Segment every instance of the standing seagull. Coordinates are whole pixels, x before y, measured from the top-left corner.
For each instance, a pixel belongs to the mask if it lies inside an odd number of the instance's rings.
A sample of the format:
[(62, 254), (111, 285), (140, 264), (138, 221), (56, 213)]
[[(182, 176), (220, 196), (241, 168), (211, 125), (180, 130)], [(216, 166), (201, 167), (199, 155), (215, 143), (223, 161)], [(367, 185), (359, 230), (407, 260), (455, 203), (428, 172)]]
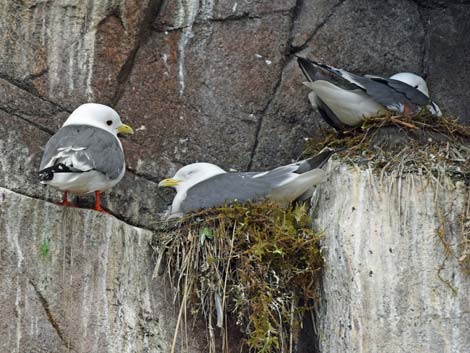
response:
[[(426, 108), (435, 116), (441, 116), (442, 114), (437, 104), (430, 100), (427, 85), (423, 78), (412, 73), (399, 73), (387, 78), (375, 76), (359, 76), (337, 68), (299, 57), (298, 63), (309, 82), (304, 84), (313, 90), (309, 95), (309, 99), (313, 107), (318, 110), (326, 122), (338, 130), (343, 130), (360, 125), (364, 117), (376, 116), (387, 111), (391, 111), (402, 114), (417, 114), (422, 108)], [(344, 89), (324, 79), (325, 76), (318, 72), (317, 68), (330, 73), (334, 79), (340, 79), (351, 85), (355, 89)]]
[(55, 135), (46, 144), (43, 157), (41, 162), (39, 176), (41, 183), (50, 185), (64, 192), (64, 196), (61, 205), (71, 205), (67, 197), (68, 192), (80, 195), (95, 192), (96, 199), (94, 209), (103, 212), (100, 202), (100, 193), (116, 185), (123, 178), (125, 171), (125, 163), (122, 145), (118, 137), (118, 133), (125, 134), (133, 134), (132, 128), (122, 123), (117, 112), (108, 106), (92, 103), (82, 105), (76, 109), (72, 113)]
[(314, 186), (325, 180), (325, 172), (319, 168), (326, 163), (334, 151), (327, 149), (315, 157), (283, 166), (264, 172), (229, 173), (214, 164), (206, 163), (194, 163), (183, 167), (177, 171), (173, 178), (161, 180), (159, 187), (174, 187), (177, 193), (173, 200), (169, 213), (169, 217), (180, 217), (184, 214), (196, 210), (220, 206), (227, 202), (245, 202), (263, 199), (269, 199), (285, 206), (298, 199), (304, 200), (310, 197)]

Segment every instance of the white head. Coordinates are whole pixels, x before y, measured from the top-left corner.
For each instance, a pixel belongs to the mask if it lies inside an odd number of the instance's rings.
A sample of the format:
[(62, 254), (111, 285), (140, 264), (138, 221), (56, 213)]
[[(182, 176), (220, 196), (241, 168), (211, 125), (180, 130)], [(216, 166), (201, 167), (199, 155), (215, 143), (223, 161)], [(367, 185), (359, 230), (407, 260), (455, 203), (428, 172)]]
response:
[(62, 126), (73, 125), (89, 125), (106, 130), (116, 136), (118, 133), (127, 134), (132, 134), (133, 132), (131, 127), (122, 123), (118, 113), (113, 109), (105, 105), (94, 103), (87, 103), (76, 108)]
[(165, 179), (161, 181), (158, 185), (160, 187), (174, 187), (177, 191), (182, 190), (186, 190), (190, 187), (196, 184), (214, 176), (219, 174), (226, 173), (224, 170), (216, 165), (209, 163), (193, 163), (183, 167), (177, 171), (173, 178)]
[(390, 77), (390, 79), (392, 79), (400, 81), (405, 83), (417, 89), (421, 92), (428, 97), (429, 97), (429, 93), (427, 85), (424, 79), (416, 74), (404, 72), (402, 73), (398, 73)]

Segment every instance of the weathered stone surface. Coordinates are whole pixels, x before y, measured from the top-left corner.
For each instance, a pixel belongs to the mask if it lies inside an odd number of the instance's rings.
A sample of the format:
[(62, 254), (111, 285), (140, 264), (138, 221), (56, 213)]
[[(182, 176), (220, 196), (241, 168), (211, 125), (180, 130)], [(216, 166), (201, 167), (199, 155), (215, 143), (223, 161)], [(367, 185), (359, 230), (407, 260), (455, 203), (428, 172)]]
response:
[(254, 144), (257, 122), (270, 100), (283, 64), (283, 58), (287, 40), (286, 31), (290, 25), (289, 17), (281, 14), (256, 18), (247, 18), (243, 20), (197, 24), (182, 31), (156, 32), (139, 52), (127, 87), (117, 108), (130, 118), (131, 122), (137, 127), (141, 124), (146, 128), (136, 141), (142, 147), (138, 154), (139, 158), (132, 166), (139, 173), (162, 176), (173, 173), (177, 167), (196, 160), (214, 162), (226, 167), (245, 169), (250, 162), (251, 152)]
[[(126, 224), (109, 215), (100, 214), (96, 212), (60, 207), (14, 193), (0, 187), (0, 288), (0, 314), (2, 318), (0, 325), (0, 351), (13, 353), (32, 352), (159, 352), (166, 353), (170, 351), (176, 319), (171, 301), (166, 298), (166, 285), (152, 278), (153, 264), (149, 244), (153, 233)], [(204, 352), (202, 341), (189, 332), (188, 350), (192, 352)], [(178, 343), (176, 352), (183, 351)]]
[(275, 13), (287, 13), (295, 8), (296, 4), (296, 0), (211, 0), (181, 0), (177, 1), (169, 0), (164, 0), (160, 13), (153, 26), (159, 30), (172, 30), (184, 28), (190, 26), (194, 23), (198, 23), (210, 21), (219, 21), (239, 19), (256, 18), (266, 15), (271, 15)]
[(410, 71), (418, 73), (422, 71), (422, 59), (424, 48), (424, 29), (419, 17), (418, 6), (412, 2), (397, 0), (385, 2), (372, 2), (364, 0), (355, 1), (345, 0), (334, 3), (333, 7), (331, 1), (317, 1), (322, 13), (327, 13), (313, 36), (308, 43), (308, 49), (304, 52), (310, 52), (312, 56), (322, 61), (338, 67), (343, 67), (353, 72), (383, 75), (388, 76), (401, 71)]
[[(61, 0), (0, 1), (0, 186), (44, 200), (59, 200), (60, 193), (37, 183), (36, 173), (45, 143), (75, 107), (86, 101), (98, 101), (115, 106), (125, 120), (136, 128), (137, 134), (123, 142), (129, 170), (124, 180), (105, 196), (105, 204), (117, 217), (150, 229), (169, 200), (169, 194), (158, 190), (156, 181), (174, 173), (181, 165), (196, 161), (207, 161), (238, 170), (267, 168), (296, 159), (303, 152), (305, 139), (317, 137), (325, 126), (307, 102), (308, 90), (301, 85), (303, 78), (292, 54), (306, 55), (360, 73), (388, 75), (404, 69), (427, 75), (432, 96), (444, 109), (468, 122), (470, 93), (468, 39), (470, 8), (469, 1), (428, 1), (276, 0), (222, 1), (202, 0), (105, 0), (73, 2)], [(425, 278), (435, 290), (436, 301), (423, 309), (426, 315), (418, 327), (437, 331), (434, 342), (427, 330), (420, 333), (424, 340), (444, 349), (448, 347), (439, 340), (445, 330), (445, 317), (455, 317), (456, 299), (443, 303), (442, 284), (428, 271)], [(41, 299), (20, 302), (20, 310), (38, 312), (30, 332), (48, 332), (36, 347), (54, 353), (66, 348), (49, 323)], [(404, 318), (400, 322), (388, 312), (378, 318), (369, 313), (364, 317), (383, 320), (391, 334), (383, 339), (383, 347), (389, 348), (402, 337), (405, 344), (410, 344), (408, 332), (414, 332), (411, 313), (400, 307)], [(323, 322), (326, 333), (337, 332), (348, 347), (357, 347), (355, 338), (374, 339), (361, 325), (353, 335), (335, 325), (329, 332)], [(23, 278), (19, 291), (28, 298), (37, 298), (37, 290)], [(424, 280), (420, 278), (417, 306), (427, 302)], [(418, 244), (440, 261), (439, 247), (431, 249), (429, 243)], [(362, 290), (369, 281), (379, 280), (360, 272)], [(401, 261), (417, 267), (413, 254), (400, 257)], [(458, 350), (465, 329), (452, 337)], [(325, 334), (323, 342), (338, 343), (332, 336)], [(1, 330), (11, 330), (7, 321), (0, 324)], [(338, 243), (331, 243), (332, 248), (347, 252)], [(11, 233), (8, 244), (22, 234)], [(338, 315), (346, 322), (347, 308)], [(9, 342), (19, 336), (9, 331)], [(370, 259), (372, 254), (360, 253), (361, 258)], [(54, 206), (46, 204), (44, 210), (55, 210)], [(75, 214), (72, 210), (62, 208), (61, 212)], [(399, 331), (401, 323), (410, 330)], [(402, 247), (403, 254), (414, 249)], [(25, 334), (19, 343), (28, 342)], [(65, 309), (57, 309), (62, 318)], [(89, 216), (97, 221), (100, 214)], [(435, 326), (428, 320), (437, 319)], [(383, 254), (383, 260), (393, 255)], [(100, 337), (97, 344), (107, 339)]]
[[(148, 1), (125, 0), (68, 2), (64, 0), (46, 1), (33, 0), (19, 2), (5, 1), (0, 4), (0, 30), (3, 34), (0, 39), (0, 74), (25, 83), (35, 92), (67, 107), (72, 108), (88, 100), (95, 100), (101, 96), (95, 93), (96, 89), (112, 89), (118, 76), (112, 77), (108, 87), (93, 87), (94, 82), (100, 84), (100, 76), (113, 71), (113, 65), (117, 67), (123, 64), (138, 37), (145, 13), (149, 8)], [(120, 21), (122, 26), (121, 41), (113, 40), (116, 34), (105, 30), (99, 25), (104, 23), (108, 27), (114, 25), (106, 18), (116, 14), (121, 14)], [(115, 47), (107, 51), (112, 57), (106, 55), (106, 46), (101, 39), (106, 33)], [(105, 70), (104, 66), (111, 62), (113, 63)], [(97, 26), (99, 35), (97, 39)], [(96, 74), (98, 68), (100, 73)]]
[[(466, 352), (470, 344), (470, 280), (459, 265), (465, 232), (463, 224), (470, 216), (468, 212), (469, 190), (460, 182), (455, 184), (446, 178), (440, 178), (439, 183), (418, 175), (409, 175), (400, 179), (395, 175), (381, 178), (369, 172), (334, 163), (331, 167), (330, 181), (320, 186), (319, 195), (318, 226), (325, 231), (326, 267), (323, 282), (324, 288), (317, 325), (321, 352), (396, 352), (399, 346), (399, 351), (414, 353), (441, 352)], [(448, 244), (451, 254), (447, 251), (439, 236)]]
[(470, 69), (467, 59), (470, 55), (470, 38), (468, 34), (470, 30), (470, 5), (468, 1), (466, 5), (448, 4), (446, 6), (424, 7), (422, 13), (427, 35), (425, 65), (425, 72), (435, 98), (447, 112), (453, 114), (462, 121), (470, 122), (470, 106), (461, 102), (470, 102), (470, 92), (468, 79), (470, 75)]
[(305, 143), (307, 139), (318, 136), (320, 126), (325, 125), (319, 115), (313, 111), (308, 100), (305, 100), (309, 92), (308, 88), (303, 85), (304, 78), (298, 67), (295, 58), (291, 58), (285, 67), (272, 100), (270, 101), (260, 122), (256, 143), (254, 147), (250, 169), (255, 170), (260, 170), (272, 167), (280, 163), (290, 162), (299, 158), (305, 149)]
[(312, 1), (300, 1), (300, 5), (297, 9), (296, 15), (292, 32), (292, 47), (296, 49), (300, 49), (306, 46), (312, 37), (329, 19), (333, 14), (336, 7), (341, 5), (345, 0), (338, 0), (334, 1), (330, 0), (314, 0)]

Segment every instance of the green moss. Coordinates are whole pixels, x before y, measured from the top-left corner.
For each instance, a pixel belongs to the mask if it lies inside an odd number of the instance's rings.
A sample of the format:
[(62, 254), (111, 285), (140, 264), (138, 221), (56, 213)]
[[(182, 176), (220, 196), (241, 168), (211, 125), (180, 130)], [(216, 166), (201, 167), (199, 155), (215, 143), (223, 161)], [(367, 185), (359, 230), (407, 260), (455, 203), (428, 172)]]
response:
[[(164, 263), (171, 282), (184, 303), (189, 303), (192, 311), (204, 313), (209, 331), (213, 331), (212, 322), (224, 323), (229, 312), (245, 335), (245, 343), (252, 352), (274, 352), (285, 351), (290, 339), (297, 329), (303, 313), (318, 295), (318, 281), (323, 262), (320, 246), (320, 237), (312, 228), (306, 205), (299, 205), (292, 209), (284, 209), (273, 203), (266, 202), (249, 205), (235, 205), (216, 208), (187, 216), (177, 227), (159, 235), (155, 242), (160, 264)], [(228, 342), (223, 338), (222, 346)], [(224, 351), (223, 347), (214, 351)], [(217, 297), (221, 298), (221, 305), (218, 301)], [(209, 332), (209, 337), (215, 336)]]
[(44, 239), (41, 241), (40, 248), (40, 253), (41, 257), (45, 258), (48, 256), (50, 249), (50, 240), (48, 239)]

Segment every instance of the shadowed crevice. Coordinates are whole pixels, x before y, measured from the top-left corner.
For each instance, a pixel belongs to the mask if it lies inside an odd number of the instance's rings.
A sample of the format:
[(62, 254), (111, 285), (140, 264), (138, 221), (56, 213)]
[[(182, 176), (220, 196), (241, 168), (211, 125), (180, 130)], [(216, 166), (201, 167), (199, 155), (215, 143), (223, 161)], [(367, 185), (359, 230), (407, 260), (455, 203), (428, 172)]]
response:
[[(324, 27), (333, 16), (341, 5), (347, 1), (348, 0), (340, 0), (332, 7), (328, 15), (324, 17), (324, 18), (311, 33), (302, 45), (298, 46), (290, 46), (290, 55), (295, 54), (303, 50), (307, 47), (309, 43), (315, 36), (319, 31), (320, 29)], [(302, 4), (300, 2), (298, 12), (300, 13), (301, 9), (300, 8)]]
[(18, 114), (11, 110), (5, 109), (5, 107), (0, 107), (0, 111), (4, 112), (5, 113), (16, 117), (29, 124), (38, 129), (51, 135), (54, 134), (54, 131), (47, 128), (25, 117)]
[(51, 311), (49, 304), (47, 300), (42, 294), (34, 282), (30, 279), (27, 279), (33, 288), (46, 314), (48, 320), (56, 332), (58, 336), (66, 348), (72, 352), (76, 352), (72, 345), (70, 341), (66, 339), (63, 332), (60, 328)]
[(152, 32), (153, 23), (155, 19), (161, 11), (164, 0), (151, 0), (148, 5), (147, 9), (144, 11), (146, 15), (142, 22), (140, 30), (134, 47), (130, 52), (126, 60), (116, 78), (117, 86), (115, 93), (111, 101), (111, 106), (116, 107), (123, 95), (127, 84), (129, 80), (134, 67), (137, 55), (140, 48), (146, 43)]
[(249, 162), (246, 169), (248, 171), (250, 171), (253, 165), (259, 143), (260, 135), (262, 128), (264, 118), (266, 114), (270, 109), (273, 102), (278, 94), (283, 79), (284, 71), (290, 62), (292, 58), (290, 51), (290, 44), (292, 40), (292, 34), (294, 29), (295, 21), (299, 14), (303, 0), (296, 0), (296, 4), (289, 12), (291, 21), (289, 31), (287, 38), (287, 44), (285, 49), (284, 58), (278, 78), (271, 94), (264, 108), (259, 112), (260, 116), (258, 119), (256, 128), (255, 133), (255, 137), (252, 149), (251, 150)]
[[(60, 111), (65, 111), (70, 113), (72, 112), (61, 105), (56, 102), (50, 100), (38, 94), (37, 90), (31, 85), (13, 78), (3, 73), (0, 73), (0, 78), (23, 91), (24, 91), (33, 96), (56, 107)], [(32, 76), (28, 76), (28, 78), (32, 78), (39, 77), (47, 73), (47, 70), (41, 72), (36, 75)]]

